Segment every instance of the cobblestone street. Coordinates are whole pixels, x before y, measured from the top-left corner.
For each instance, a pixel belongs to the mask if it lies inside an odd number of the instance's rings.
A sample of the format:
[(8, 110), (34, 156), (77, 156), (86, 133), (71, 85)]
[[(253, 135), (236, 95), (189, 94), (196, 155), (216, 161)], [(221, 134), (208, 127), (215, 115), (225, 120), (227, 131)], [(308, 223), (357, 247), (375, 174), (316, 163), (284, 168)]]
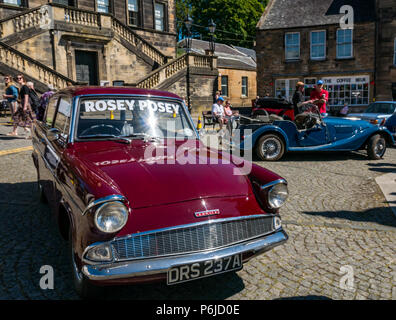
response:
[[(388, 149), (382, 161), (369, 161), (365, 152), (319, 153), (289, 154), (281, 161), (274, 163), (256, 162), (288, 179), (290, 195), (288, 203), (281, 211), (284, 227), (289, 236), (287, 243), (250, 261), (241, 271), (169, 287), (164, 284), (156, 284), (109, 288), (106, 294), (109, 299), (176, 299), (333, 299), (396, 299), (396, 219), (374, 179), (379, 176), (396, 170), (396, 149)], [(4, 151), (31, 146), (32, 141), (4, 136), (10, 130), (2, 117), (0, 125), (0, 212), (1, 216), (0, 233), (0, 299), (78, 299), (73, 289), (67, 253), (67, 246), (58, 233), (47, 206), (39, 202), (36, 181), (36, 174), (29, 149), (17, 150), (13, 153)], [(39, 271), (42, 265), (50, 265), (54, 268), (55, 276), (54, 290), (41, 290), (39, 284), (41, 275)], [(353, 287), (348, 290), (340, 284), (343, 274), (340, 269), (350, 266), (353, 271)]]

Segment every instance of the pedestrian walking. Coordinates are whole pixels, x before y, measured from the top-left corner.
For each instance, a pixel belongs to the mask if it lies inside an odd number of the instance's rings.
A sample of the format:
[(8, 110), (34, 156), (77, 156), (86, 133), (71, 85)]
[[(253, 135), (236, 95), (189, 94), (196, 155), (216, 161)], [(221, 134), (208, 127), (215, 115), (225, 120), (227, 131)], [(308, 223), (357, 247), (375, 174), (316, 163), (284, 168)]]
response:
[(48, 90), (44, 93), (41, 95), (39, 103), (37, 118), (37, 120), (42, 121), (44, 120), (44, 114), (49, 102), (50, 97), (55, 93), (54, 87), (50, 84), (48, 84)]
[(5, 87), (6, 85), (5, 94), (3, 94), (3, 98), (6, 99), (10, 107), (11, 116), (11, 120), (12, 118), (17, 109), (17, 101), (19, 93), (16, 85), (13, 81), (13, 77), (11, 75), (7, 75), (4, 77)]
[(20, 86), (19, 95), (19, 105), (15, 113), (13, 118), (14, 124), (14, 128), (13, 132), (8, 135), (17, 136), (17, 128), (21, 126), (24, 130), (26, 135), (25, 139), (31, 139), (31, 133), (33, 122), (35, 118), (32, 111), (29, 101), (29, 89), (26, 83), (25, 77), (21, 74), (17, 76), (17, 80)]
[(39, 104), (40, 104), (40, 100), (38, 95), (34, 87), (34, 83), (29, 81), (26, 84), (29, 89), (29, 102), (32, 109), (37, 119)]

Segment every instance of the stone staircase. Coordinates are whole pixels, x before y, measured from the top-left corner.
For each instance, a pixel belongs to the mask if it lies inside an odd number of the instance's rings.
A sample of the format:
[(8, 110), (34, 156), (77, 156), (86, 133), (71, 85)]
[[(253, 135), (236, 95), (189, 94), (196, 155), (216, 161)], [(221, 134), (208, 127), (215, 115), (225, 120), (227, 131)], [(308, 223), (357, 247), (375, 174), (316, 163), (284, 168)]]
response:
[(52, 3), (48, 4), (19, 13), (0, 20), (0, 64), (3, 70), (9, 70), (13, 73), (20, 72), (38, 81), (42, 85), (51, 84), (58, 89), (64, 88), (69, 84), (77, 84), (73, 80), (50, 67), (43, 64), (12, 47), (23, 41), (41, 33), (58, 30), (74, 33), (82, 32), (89, 35), (96, 35), (100, 33), (103, 38), (107, 37), (107, 41), (114, 39), (134, 54), (141, 58), (156, 69), (135, 83), (129, 83), (133, 86), (149, 89), (167, 89), (179, 77), (185, 76), (187, 70), (200, 70), (202, 74), (213, 70), (218, 67), (216, 57), (194, 54), (185, 54), (178, 58), (172, 59), (164, 54), (112, 15), (70, 7)]
[(187, 67), (194, 69), (201, 69), (212, 70), (217, 67), (217, 58), (209, 56), (189, 53), (191, 54), (184, 54), (178, 58), (173, 60), (154, 71), (139, 81), (139, 82), (134, 85), (139, 88), (150, 89), (166, 89), (167, 85), (174, 82), (171, 79), (177, 75), (180, 75), (182, 71), (186, 71)]

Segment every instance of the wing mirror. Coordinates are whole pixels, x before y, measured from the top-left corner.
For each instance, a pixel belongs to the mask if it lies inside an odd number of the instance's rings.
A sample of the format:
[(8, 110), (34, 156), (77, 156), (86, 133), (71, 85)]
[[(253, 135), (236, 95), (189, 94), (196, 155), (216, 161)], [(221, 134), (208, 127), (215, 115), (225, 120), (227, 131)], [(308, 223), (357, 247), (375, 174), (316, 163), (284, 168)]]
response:
[(48, 130), (47, 137), (50, 141), (54, 141), (59, 139), (60, 131), (56, 128), (52, 128)]

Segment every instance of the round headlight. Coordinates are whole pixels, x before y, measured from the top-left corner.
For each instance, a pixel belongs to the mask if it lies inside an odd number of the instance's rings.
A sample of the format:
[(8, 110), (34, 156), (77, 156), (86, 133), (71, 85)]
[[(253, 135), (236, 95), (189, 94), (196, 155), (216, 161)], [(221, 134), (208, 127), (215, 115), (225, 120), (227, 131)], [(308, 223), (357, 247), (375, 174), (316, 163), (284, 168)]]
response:
[(113, 233), (118, 231), (122, 229), (125, 225), (128, 219), (128, 211), (124, 204), (118, 201), (113, 202), (109, 202), (104, 204), (98, 208), (95, 214), (95, 224), (98, 229), (103, 232), (108, 233)]
[(268, 195), (268, 203), (270, 207), (274, 209), (278, 209), (284, 205), (288, 197), (288, 190), (287, 185), (283, 183), (279, 183), (274, 186), (269, 190)]

